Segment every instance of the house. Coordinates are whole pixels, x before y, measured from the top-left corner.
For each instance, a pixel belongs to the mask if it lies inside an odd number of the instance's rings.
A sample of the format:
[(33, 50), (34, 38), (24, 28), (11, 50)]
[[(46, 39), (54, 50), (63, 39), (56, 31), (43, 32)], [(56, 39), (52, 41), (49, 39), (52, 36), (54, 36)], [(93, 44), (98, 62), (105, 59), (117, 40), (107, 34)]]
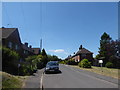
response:
[(26, 41), (23, 45), (22, 43), (22, 52), (23, 50), (22, 56), (25, 58), (31, 55), (35, 55), (34, 51), (33, 50), (31, 44), (29, 47), (27, 42)]
[(24, 45), (21, 41), (20, 36), (18, 30), (18, 28), (6, 28), (2, 27), (4, 28), (0, 28), (0, 30), (2, 33), (2, 46), (9, 48), (17, 52), (20, 56), (20, 57), (24, 59), (25, 58), (31, 55), (36, 55), (40, 53), (39, 49), (40, 51), (40, 48), (32, 48), (31, 44), (29, 47), (27, 42), (24, 43)]
[(40, 48), (32, 48), (32, 49), (35, 55), (36, 53), (36, 55), (40, 54)]
[(21, 41), (18, 30), (17, 28), (0, 28), (0, 30), (2, 33), (2, 46), (9, 48), (15, 51), (21, 55), (22, 54), (22, 50)]
[(76, 61), (74, 62), (79, 62), (84, 59), (87, 59), (91, 62), (93, 62), (93, 53), (88, 50), (87, 49), (82, 47), (82, 44), (79, 49), (74, 55), (69, 58), (66, 59), (68, 59), (72, 58), (72, 59)]
[(68, 60), (72, 58), (72, 56), (70, 55), (66, 58), (64, 59), (67, 60)]

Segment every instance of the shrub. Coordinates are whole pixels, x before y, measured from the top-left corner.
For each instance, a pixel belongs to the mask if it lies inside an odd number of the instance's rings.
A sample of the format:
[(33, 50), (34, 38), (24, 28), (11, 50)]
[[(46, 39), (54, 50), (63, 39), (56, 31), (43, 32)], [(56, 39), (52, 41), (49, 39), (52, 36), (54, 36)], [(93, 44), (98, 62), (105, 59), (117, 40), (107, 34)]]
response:
[(65, 64), (65, 61), (61, 60), (63, 61), (58, 62), (61, 64)]
[(17, 74), (17, 72), (18, 66), (17, 68), (19, 57), (18, 53), (8, 48), (4, 47), (2, 47), (2, 70), (9, 73), (13, 74)]
[(107, 62), (105, 66), (105, 67), (109, 68), (113, 68), (113, 63), (111, 62)]
[(79, 61), (79, 65), (78, 63), (79, 67), (86, 68), (91, 68), (91, 65), (89, 61), (87, 60), (89, 59), (83, 59), (80, 63)]
[(114, 68), (117, 68), (119, 64), (118, 65), (118, 61), (119, 61), (117, 57), (113, 55), (113, 57), (112, 55), (109, 59), (109, 63), (110, 61), (112, 63)]
[(77, 61), (76, 63), (74, 59), (71, 59), (67, 61), (67, 64), (72, 65), (78, 65)]

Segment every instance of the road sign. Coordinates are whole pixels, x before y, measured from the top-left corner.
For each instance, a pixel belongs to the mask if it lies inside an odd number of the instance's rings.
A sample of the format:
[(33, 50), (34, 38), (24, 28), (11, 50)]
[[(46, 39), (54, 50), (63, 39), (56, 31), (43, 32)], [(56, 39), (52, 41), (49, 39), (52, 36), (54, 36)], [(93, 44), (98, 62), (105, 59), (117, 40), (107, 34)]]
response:
[(103, 62), (103, 60), (99, 60), (99, 63), (102, 64)]

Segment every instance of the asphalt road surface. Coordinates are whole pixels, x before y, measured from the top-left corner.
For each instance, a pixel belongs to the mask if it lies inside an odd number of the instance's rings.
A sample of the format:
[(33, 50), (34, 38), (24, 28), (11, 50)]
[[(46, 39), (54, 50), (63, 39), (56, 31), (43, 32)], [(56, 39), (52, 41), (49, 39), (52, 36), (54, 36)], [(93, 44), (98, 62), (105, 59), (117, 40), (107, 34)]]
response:
[(42, 79), (42, 83), (44, 88), (118, 88), (118, 85), (114, 83), (101, 79), (91, 75), (92, 74), (87, 73), (87, 74), (82, 70), (73, 68), (73, 67), (65, 65), (60, 65), (60, 67), (61, 73), (55, 74), (44, 74)]

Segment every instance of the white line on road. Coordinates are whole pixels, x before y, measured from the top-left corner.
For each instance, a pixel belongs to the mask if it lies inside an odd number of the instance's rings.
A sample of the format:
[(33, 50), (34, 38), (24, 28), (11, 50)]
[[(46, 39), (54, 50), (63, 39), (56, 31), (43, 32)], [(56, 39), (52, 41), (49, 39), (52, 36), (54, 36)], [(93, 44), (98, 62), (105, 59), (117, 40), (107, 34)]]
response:
[(40, 83), (40, 89), (42, 90), (43, 88), (43, 74), (42, 72)]

